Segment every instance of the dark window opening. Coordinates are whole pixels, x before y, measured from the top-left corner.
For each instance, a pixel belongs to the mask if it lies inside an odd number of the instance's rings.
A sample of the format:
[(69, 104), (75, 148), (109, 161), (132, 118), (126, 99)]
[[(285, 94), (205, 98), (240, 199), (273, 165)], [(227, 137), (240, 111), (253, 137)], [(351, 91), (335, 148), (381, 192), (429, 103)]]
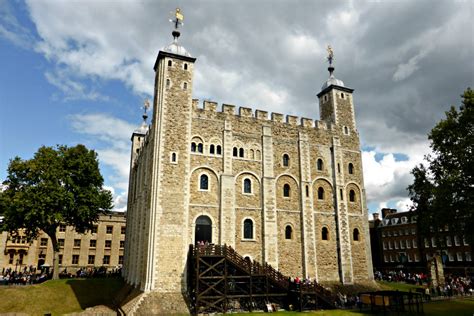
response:
[(191, 147), (191, 152), (196, 152), (197, 147), (196, 143), (192, 142)]
[(322, 228), (321, 236), (322, 240), (328, 240), (328, 229), (325, 227)]
[(344, 190), (340, 189), (340, 197), (342, 201), (343, 199), (343, 191)]
[(337, 165), (338, 173), (342, 172), (341, 171), (339, 162)]
[(244, 179), (244, 193), (251, 193), (251, 180), (249, 179)]
[(213, 145), (210, 145), (210, 154), (214, 154), (215, 152), (215, 145), (211, 144)]
[(306, 192), (306, 197), (309, 197), (309, 187), (307, 184), (305, 188)]
[(233, 150), (233, 156), (236, 157), (238, 156), (238, 151), (237, 147), (234, 147)]
[(172, 62), (170, 59), (168, 62), (168, 66), (171, 67), (172, 66)]
[(176, 153), (172, 153), (172, 162), (176, 162)]
[(169, 88), (170, 86), (170, 79), (166, 79), (166, 88)]
[(206, 174), (202, 174), (204, 175), (201, 175), (200, 180), (200, 189), (203, 190), (208, 190), (209, 186), (209, 180), (207, 175)]
[(203, 144), (201, 143), (200, 142), (197, 146), (197, 150), (199, 153), (203, 153)]
[(349, 174), (353, 174), (354, 172), (354, 167), (352, 163), (349, 163), (348, 168), (348, 170)]
[(359, 231), (356, 227), (353, 231), (353, 240), (355, 241), (359, 241)]
[(349, 198), (350, 202), (355, 202), (355, 192), (354, 190), (350, 190), (349, 194)]
[(317, 162), (317, 170), (321, 170), (319, 171), (323, 170), (323, 163), (322, 159), (318, 159)]
[(319, 187), (318, 190), (318, 199), (323, 200), (324, 198), (324, 189), (321, 187)]
[(216, 153), (217, 155), (221, 155), (221, 147), (222, 146), (218, 145), (216, 147)]
[(288, 167), (289, 165), (289, 156), (286, 154), (284, 154), (283, 157), (283, 166)]
[(183, 84), (183, 90), (187, 90), (187, 84), (185, 81)]
[(184, 63), (184, 70), (188, 70), (188, 64), (186, 63)]
[(253, 239), (253, 221), (250, 219), (245, 219), (244, 222), (244, 239)]
[(285, 228), (285, 239), (292, 239), (292, 227), (289, 225), (288, 224)]
[(241, 148), (239, 150), (239, 157), (242, 157), (243, 159), (244, 155), (244, 150), (245, 149)]
[(283, 196), (286, 197), (290, 197), (290, 188), (289, 184), (284, 184), (283, 189)]

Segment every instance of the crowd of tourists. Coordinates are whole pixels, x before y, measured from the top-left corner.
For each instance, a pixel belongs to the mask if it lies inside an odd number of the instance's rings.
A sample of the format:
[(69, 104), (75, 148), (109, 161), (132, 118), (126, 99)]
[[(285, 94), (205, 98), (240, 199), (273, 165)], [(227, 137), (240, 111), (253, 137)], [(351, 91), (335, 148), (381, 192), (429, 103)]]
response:
[(431, 289), (431, 294), (439, 296), (450, 297), (458, 295), (468, 295), (472, 296), (474, 290), (473, 288), (474, 284), (472, 279), (464, 277), (460, 277), (449, 275), (445, 277), (445, 285), (436, 287)]
[(410, 284), (417, 284), (422, 285), (429, 282), (429, 279), (427, 274), (421, 272), (419, 273), (406, 273), (400, 270), (401, 271), (390, 271), (383, 273), (377, 270), (374, 275), (375, 279), (380, 281), (397, 282), (404, 282)]
[(17, 270), (10, 268), (3, 269), (0, 275), (0, 285), (22, 285), (42, 283), (51, 277), (46, 271), (38, 270), (35, 267), (32, 266), (28, 267), (24, 267), (23, 269)]
[[(38, 269), (32, 266), (28, 266), (21, 269), (3, 268), (0, 274), (0, 285), (25, 285), (41, 283), (52, 278), (52, 271), (46, 268)], [(73, 273), (68, 271), (67, 269), (62, 270), (59, 275), (60, 278), (91, 278), (110, 277), (121, 276), (121, 267), (117, 267), (113, 269), (109, 270), (105, 267), (89, 267), (87, 268), (81, 268)]]

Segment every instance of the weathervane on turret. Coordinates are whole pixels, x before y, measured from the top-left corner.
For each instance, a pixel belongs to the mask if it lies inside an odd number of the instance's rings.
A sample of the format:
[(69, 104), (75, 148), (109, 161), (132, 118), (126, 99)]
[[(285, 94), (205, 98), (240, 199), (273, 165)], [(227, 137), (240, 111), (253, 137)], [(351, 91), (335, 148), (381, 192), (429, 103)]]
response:
[(145, 99), (142, 109), (143, 107), (144, 111), (144, 112), (142, 116), (144, 121), (143, 124), (146, 125), (146, 123), (148, 116), (147, 112), (150, 107), (150, 103), (148, 99)]
[(334, 68), (332, 64), (334, 59), (334, 53), (332, 48), (329, 44), (327, 47), (328, 56), (327, 59), (329, 63), (329, 65), (328, 69), (330, 73), (330, 76), (332, 76), (335, 68)]
[(177, 40), (180, 35), (180, 33), (178, 29), (180, 25), (183, 25), (184, 16), (183, 15), (181, 12), (180, 8), (176, 8), (175, 13), (171, 12), (171, 14), (174, 14), (174, 19), (172, 19), (168, 20), (172, 23), (174, 23), (174, 27), (175, 27), (172, 33), (174, 40), (177, 41)]

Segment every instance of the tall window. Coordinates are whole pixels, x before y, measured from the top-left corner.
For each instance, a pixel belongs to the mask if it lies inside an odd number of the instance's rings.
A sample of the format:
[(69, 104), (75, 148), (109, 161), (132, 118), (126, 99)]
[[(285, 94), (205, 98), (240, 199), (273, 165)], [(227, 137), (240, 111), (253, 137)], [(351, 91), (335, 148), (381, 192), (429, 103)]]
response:
[(169, 88), (170, 86), (170, 79), (166, 79), (166, 88)]
[(325, 227), (323, 227), (321, 232), (321, 236), (322, 240), (328, 240), (328, 229)]
[(322, 159), (318, 159), (317, 162), (317, 170), (318, 170), (322, 171), (323, 169), (323, 163)]
[(290, 240), (288, 239), (292, 239), (292, 227), (289, 225), (288, 224), (285, 228), (285, 239)]
[(248, 194), (252, 193), (252, 191), (251, 180), (247, 178), (248, 179), (244, 179), (244, 193), (248, 193)]
[(348, 168), (348, 170), (349, 174), (353, 174), (354, 172), (354, 167), (352, 163), (349, 163)]
[(283, 196), (286, 197), (290, 197), (290, 188), (289, 184), (284, 184), (283, 189)]
[(196, 143), (192, 142), (191, 145), (191, 152), (196, 152), (197, 148), (197, 147)]
[(288, 167), (289, 165), (289, 157), (286, 153), (285, 155), (284, 153), (282, 161), (283, 162), (283, 166)]
[(78, 264), (79, 260), (79, 255), (72, 255), (72, 264)]
[(242, 157), (243, 159), (244, 155), (244, 150), (245, 149), (241, 148), (239, 150), (239, 157)]
[(324, 198), (324, 189), (321, 187), (319, 187), (318, 190), (318, 199), (323, 200)]
[(200, 177), (200, 190), (208, 190), (209, 186), (209, 179), (207, 175), (206, 174), (202, 174)]
[(349, 194), (349, 198), (350, 202), (355, 202), (355, 192), (354, 190), (350, 190)]
[(171, 160), (172, 162), (176, 162), (176, 153), (172, 153)]
[(210, 147), (210, 154), (215, 154), (215, 145), (211, 144)]
[(200, 142), (197, 146), (197, 150), (199, 153), (203, 153), (203, 144), (201, 143)]
[(185, 81), (183, 84), (183, 90), (187, 90), (187, 84)]
[(356, 227), (353, 231), (353, 240), (355, 241), (359, 241), (359, 231)]
[(221, 147), (222, 146), (218, 145), (216, 147), (216, 153), (217, 155), (221, 155)]
[(233, 156), (236, 157), (238, 156), (238, 151), (237, 147), (234, 147), (233, 150)]
[(188, 68), (188, 64), (186, 63), (184, 63), (184, 70), (187, 70)]
[(245, 219), (244, 222), (244, 239), (253, 239), (253, 221), (250, 219)]
[(172, 66), (172, 62), (170, 59), (168, 62), (168, 66), (171, 67)]

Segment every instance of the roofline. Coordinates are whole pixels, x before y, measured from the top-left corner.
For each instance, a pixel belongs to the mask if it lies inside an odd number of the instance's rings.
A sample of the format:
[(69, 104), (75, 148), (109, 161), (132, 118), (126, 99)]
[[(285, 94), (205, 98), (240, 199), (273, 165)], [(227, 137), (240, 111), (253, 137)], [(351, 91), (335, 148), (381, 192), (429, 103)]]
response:
[(355, 90), (353, 89), (337, 85), (335, 85), (331, 84), (331, 85), (327, 87), (317, 94), (318, 99), (322, 95), (334, 88), (336, 88), (336, 89), (351, 93)]
[(182, 60), (185, 61), (192, 62), (194, 63), (196, 59), (197, 58), (185, 56), (183, 55), (175, 54), (163, 51), (160, 50), (159, 52), (155, 63), (153, 68), (156, 72), (156, 68), (157, 70), (159, 60), (166, 57), (169, 57)]

